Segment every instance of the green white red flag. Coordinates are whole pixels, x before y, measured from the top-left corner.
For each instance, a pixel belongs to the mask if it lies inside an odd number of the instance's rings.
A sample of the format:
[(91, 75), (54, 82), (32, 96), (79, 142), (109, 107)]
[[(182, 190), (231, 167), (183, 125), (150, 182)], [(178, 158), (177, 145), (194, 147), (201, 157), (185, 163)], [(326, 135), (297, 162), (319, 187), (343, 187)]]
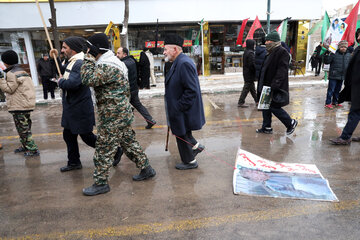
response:
[(276, 28), (276, 30), (278, 33), (280, 37), (281, 41), (285, 42), (286, 41), (287, 33), (287, 28), (288, 18), (286, 18), (286, 19), (282, 21), (280, 25)]

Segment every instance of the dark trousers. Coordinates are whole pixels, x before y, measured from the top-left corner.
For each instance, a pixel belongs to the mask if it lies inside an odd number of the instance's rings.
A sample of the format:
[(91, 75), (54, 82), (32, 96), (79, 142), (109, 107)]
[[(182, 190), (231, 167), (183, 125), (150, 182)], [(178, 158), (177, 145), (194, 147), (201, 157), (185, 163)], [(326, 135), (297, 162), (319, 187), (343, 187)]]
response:
[(290, 128), (292, 120), (288, 113), (283, 109), (282, 108), (278, 108), (270, 107), (270, 109), (262, 111), (263, 119), (263, 123), (262, 128), (269, 127), (271, 127), (272, 119), (272, 114), (273, 114), (284, 124), (286, 128)]
[(327, 93), (326, 101), (325, 104), (327, 105), (333, 103), (333, 104), (337, 104), (338, 102), (339, 95), (343, 82), (342, 80), (335, 80), (329, 79)]
[(150, 87), (150, 74), (149, 76), (145, 75), (147, 76), (141, 76), (139, 87), (141, 89), (149, 89)]
[(97, 137), (91, 132), (83, 134), (78, 134), (73, 134), (70, 129), (64, 129), (63, 132), (63, 138), (67, 146), (68, 158), (68, 165), (76, 165), (81, 164), (79, 150), (78, 143), (77, 139), (78, 135), (80, 135), (81, 139), (89, 146), (95, 148), (95, 145)]
[(144, 107), (140, 101), (138, 94), (139, 90), (136, 90), (131, 92), (130, 104), (142, 115), (147, 122), (152, 122), (153, 120), (152, 116), (150, 114), (146, 108)]
[(194, 160), (194, 157), (192, 147), (197, 144), (197, 140), (193, 137), (191, 131), (188, 131), (185, 136), (180, 136), (176, 137), (177, 144), (179, 152), (181, 159), (182, 162), (186, 164)]
[(257, 102), (257, 98), (255, 86), (254, 81), (245, 81), (242, 92), (238, 101), (238, 104), (244, 104), (245, 102), (245, 100), (249, 92), (250, 92), (255, 102)]
[(351, 138), (353, 133), (355, 130), (360, 120), (360, 110), (351, 110), (350, 108), (350, 111), (348, 115), (348, 120), (346, 124), (340, 137), (346, 140)]
[(316, 76), (320, 74), (322, 64), (322, 60), (320, 57), (317, 62), (316, 70), (315, 74)]
[(43, 77), (42, 75), (41, 80), (42, 78), (43, 92), (43, 96), (45, 100), (48, 99), (48, 92), (50, 92), (52, 100), (53, 99), (55, 99), (55, 95), (54, 90), (55, 92), (55, 85), (57, 84), (51, 81), (50, 80), (51, 77)]

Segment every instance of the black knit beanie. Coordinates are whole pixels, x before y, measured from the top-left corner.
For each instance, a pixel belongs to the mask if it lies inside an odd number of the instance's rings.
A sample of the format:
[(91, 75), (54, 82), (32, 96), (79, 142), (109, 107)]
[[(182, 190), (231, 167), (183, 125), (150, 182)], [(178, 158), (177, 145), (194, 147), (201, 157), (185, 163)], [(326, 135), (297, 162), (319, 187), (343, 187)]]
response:
[(109, 50), (110, 46), (109, 43), (108, 38), (104, 33), (98, 33), (88, 38), (88, 40), (91, 44), (99, 49), (104, 51)]
[(18, 56), (16, 52), (12, 50), (9, 50), (5, 52), (1, 55), (1, 60), (8, 65), (13, 65), (18, 63)]
[(64, 41), (70, 48), (71, 49), (78, 53), (82, 51), (84, 49), (85, 43), (85, 39), (80, 37), (74, 36), (72, 37), (66, 38)]

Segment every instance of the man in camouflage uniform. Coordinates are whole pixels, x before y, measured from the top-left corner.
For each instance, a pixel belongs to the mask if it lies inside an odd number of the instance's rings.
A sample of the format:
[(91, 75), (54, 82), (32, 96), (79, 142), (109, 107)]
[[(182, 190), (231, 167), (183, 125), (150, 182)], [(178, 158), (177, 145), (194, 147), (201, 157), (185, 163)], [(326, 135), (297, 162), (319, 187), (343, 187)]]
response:
[(106, 35), (102, 33), (91, 36), (88, 40), (88, 53), (85, 58), (81, 70), (82, 83), (94, 88), (97, 104), (98, 120), (97, 131), (98, 135), (94, 159), (95, 170), (93, 175), (95, 183), (91, 186), (83, 189), (83, 194), (90, 196), (108, 192), (110, 188), (108, 184), (109, 171), (119, 144), (126, 155), (131, 161), (135, 162), (137, 167), (141, 169), (140, 174), (133, 176), (133, 180), (138, 181), (144, 180), (152, 177), (156, 175), (155, 171), (150, 165), (147, 157), (135, 137), (135, 133), (131, 126), (134, 118), (129, 101), (130, 95), (129, 83), (127, 77), (127, 69), (124, 63), (119, 60), (109, 49), (109, 43)]
[(21, 147), (15, 149), (14, 153), (24, 153), (24, 156), (37, 156), (40, 154), (37, 146), (32, 138), (31, 127), (32, 122), (29, 113), (35, 109), (35, 89), (31, 78), (27, 72), (18, 65), (18, 54), (12, 50), (8, 50), (2, 54), (1, 59), (4, 63), (6, 67), (5, 74), (6, 72), (6, 77), (0, 76), (0, 89), (7, 94), (7, 103), (8, 111), (12, 114), (16, 128), (20, 137)]

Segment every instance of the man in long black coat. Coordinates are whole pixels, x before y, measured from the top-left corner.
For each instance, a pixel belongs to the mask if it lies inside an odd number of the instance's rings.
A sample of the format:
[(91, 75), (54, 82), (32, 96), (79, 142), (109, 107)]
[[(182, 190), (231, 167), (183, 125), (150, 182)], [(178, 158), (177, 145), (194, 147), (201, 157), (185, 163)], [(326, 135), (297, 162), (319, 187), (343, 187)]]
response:
[(117, 51), (117, 56), (121, 61), (125, 63), (125, 64), (128, 69), (128, 78), (130, 86), (130, 104), (143, 116), (147, 123), (146, 129), (151, 129), (156, 123), (156, 122), (146, 108), (142, 104), (140, 100), (138, 95), (139, 91), (139, 88), (137, 82), (137, 72), (136, 61), (133, 56), (129, 55), (129, 52), (127, 48), (120, 47)]
[[(347, 145), (351, 143), (351, 141), (360, 141), (360, 137), (356, 137), (351, 139), (352, 135), (356, 128), (360, 120), (360, 94), (359, 96), (360, 88), (360, 49), (358, 46), (353, 53), (353, 55), (350, 61), (346, 72), (345, 79), (344, 88), (341, 92), (339, 98), (339, 103), (346, 101), (351, 101), (350, 111), (348, 115), (348, 120), (344, 128), (340, 137), (334, 139), (330, 139), (331, 143), (337, 145)], [(358, 28), (356, 32), (356, 39), (359, 44), (360, 42), (360, 28)]]
[(138, 65), (139, 67), (139, 77), (138, 81), (139, 83), (139, 88), (141, 89), (145, 88), (146, 89), (150, 89), (150, 62), (146, 54), (145, 55), (145, 51), (147, 51), (147, 48), (144, 48), (142, 52), (140, 53), (140, 57)]
[(245, 105), (245, 100), (249, 92), (250, 92), (256, 104), (257, 102), (257, 97), (254, 80), (255, 82), (255, 75), (256, 71), (255, 66), (255, 52), (254, 54), (255, 41), (251, 39), (247, 39), (249, 40), (246, 40), (246, 49), (243, 56), (243, 70), (244, 84), (241, 95), (240, 96), (238, 102), (238, 107), (247, 107), (249, 106)]
[(284, 124), (287, 129), (286, 133), (289, 135), (293, 133), (298, 123), (297, 120), (291, 118), (287, 112), (281, 108), (289, 104), (289, 86), (288, 73), (290, 56), (286, 49), (281, 46), (280, 37), (276, 31), (273, 31), (266, 36), (265, 41), (266, 47), (268, 54), (261, 69), (258, 84), (258, 98), (260, 98), (263, 86), (267, 86), (271, 87), (271, 94), (272, 98), (270, 108), (262, 111), (263, 119), (263, 123), (261, 128), (256, 130), (257, 133), (262, 133), (271, 134), (273, 130), (271, 129), (272, 117), (272, 113)]
[[(64, 128), (63, 133), (63, 138), (67, 145), (68, 159), (67, 165), (61, 168), (60, 171), (64, 172), (82, 168), (77, 138), (78, 134), (86, 144), (94, 148), (96, 141), (96, 136), (92, 132), (95, 121), (93, 102), (91, 96), (91, 92), (89, 87), (82, 84), (80, 72), (84, 57), (83, 48), (84, 40), (79, 37), (70, 37), (66, 39), (65, 38), (61, 51), (65, 56), (67, 60), (66, 64), (62, 68), (64, 71), (63, 77), (58, 80), (58, 84), (62, 91), (62, 101), (63, 109), (61, 125)], [(49, 56), (54, 56), (52, 50)]]
[(204, 146), (198, 143), (196, 139), (192, 135), (192, 131), (196, 130), (200, 130), (205, 123), (205, 118), (201, 93), (199, 82), (195, 65), (191, 59), (184, 54), (182, 52), (183, 39), (177, 35), (167, 35), (165, 38), (165, 45), (164, 54), (167, 59), (173, 63), (169, 72), (167, 73), (165, 81), (165, 103), (168, 123), (170, 126), (172, 132), (176, 137), (179, 152), (181, 157), (182, 163), (176, 164), (176, 168), (182, 170), (197, 168), (198, 166), (195, 156), (203, 150)]

